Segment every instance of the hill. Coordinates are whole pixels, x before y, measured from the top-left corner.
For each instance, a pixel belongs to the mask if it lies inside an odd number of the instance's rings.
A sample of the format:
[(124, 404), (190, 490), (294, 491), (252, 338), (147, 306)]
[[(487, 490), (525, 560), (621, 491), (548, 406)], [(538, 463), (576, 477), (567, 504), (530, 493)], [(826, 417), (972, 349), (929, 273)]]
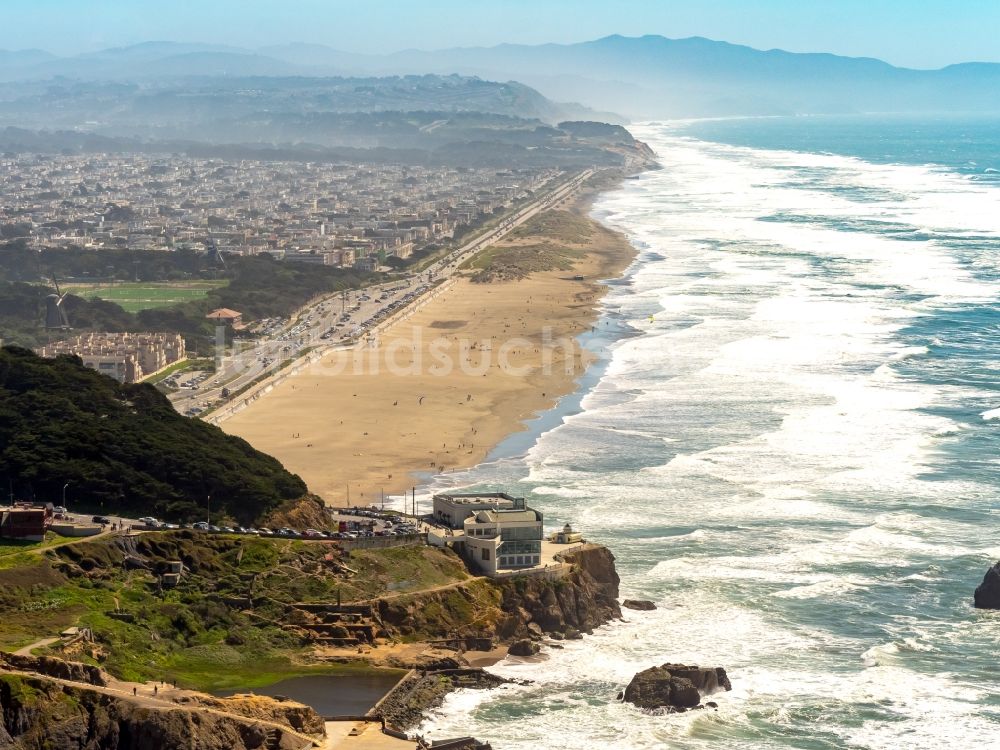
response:
[(228, 516), (248, 525), (286, 501), (304, 496), (308, 489), (300, 478), (286, 471), (277, 460), (203, 422), (178, 415), (164, 396), (151, 385), (124, 385), (84, 367), (77, 357), (42, 359), (25, 349), (4, 346), (0, 351), (0, 472), (16, 497), (58, 501), (63, 485), (69, 482), (73, 508), (133, 516), (150, 515), (177, 520), (203, 520), (209, 494), (213, 518)]
[[(877, 59), (759, 49), (702, 38), (670, 39), (655, 34), (633, 38), (615, 35), (578, 44), (503, 45), (487, 48), (461, 48), (432, 51), (408, 50), (385, 56), (351, 55), (330, 50), (325, 57), (315, 45), (297, 58), (319, 66), (325, 58), (329, 65), (383, 75), (418, 72), (474, 75), (496, 80), (517, 80), (558, 101), (576, 101), (589, 107), (617, 112), (636, 119), (741, 115), (772, 115), (818, 113), (961, 111), (1000, 112), (1000, 64), (974, 63), (949, 66), (939, 70), (918, 70), (896, 67)], [(288, 60), (297, 56), (294, 48), (271, 48), (271, 54)]]

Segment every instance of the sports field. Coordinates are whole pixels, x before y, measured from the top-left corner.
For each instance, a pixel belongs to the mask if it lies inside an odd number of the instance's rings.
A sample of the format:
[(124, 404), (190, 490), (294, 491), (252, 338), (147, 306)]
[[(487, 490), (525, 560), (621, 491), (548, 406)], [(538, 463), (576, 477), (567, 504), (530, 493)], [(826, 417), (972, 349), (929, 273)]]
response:
[(136, 282), (126, 282), (91, 284), (71, 284), (66, 286), (65, 292), (86, 298), (99, 298), (114, 302), (127, 311), (133, 313), (146, 309), (167, 307), (203, 297), (211, 290), (226, 285), (226, 281), (205, 280), (201, 281), (148, 283)]

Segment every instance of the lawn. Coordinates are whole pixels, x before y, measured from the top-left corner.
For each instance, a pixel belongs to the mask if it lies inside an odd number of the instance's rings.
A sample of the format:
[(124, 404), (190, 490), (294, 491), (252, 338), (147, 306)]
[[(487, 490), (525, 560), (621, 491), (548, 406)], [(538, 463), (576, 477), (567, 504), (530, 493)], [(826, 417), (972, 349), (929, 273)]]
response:
[(91, 284), (76, 284), (68, 285), (65, 291), (78, 296), (90, 299), (98, 298), (114, 302), (130, 313), (135, 313), (145, 309), (168, 307), (204, 297), (211, 290), (225, 286), (228, 282), (224, 280), (201, 280), (195, 281), (154, 283), (126, 282)]

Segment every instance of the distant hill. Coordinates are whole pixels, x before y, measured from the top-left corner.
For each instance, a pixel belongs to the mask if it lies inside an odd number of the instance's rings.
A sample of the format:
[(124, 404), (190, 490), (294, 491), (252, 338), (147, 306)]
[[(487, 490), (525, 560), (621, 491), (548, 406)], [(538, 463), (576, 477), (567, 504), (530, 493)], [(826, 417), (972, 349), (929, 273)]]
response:
[[(558, 119), (618, 119), (554, 102), (575, 102), (600, 112), (615, 112), (633, 118), (822, 113), (947, 111), (1000, 112), (1000, 64), (970, 62), (935, 70), (917, 70), (895, 67), (877, 59), (759, 49), (701, 38), (671, 39), (660, 36), (627, 37), (615, 35), (578, 44), (503, 45), (487, 48), (458, 48), (433, 51), (407, 50), (388, 55), (351, 54), (318, 44), (281, 44), (255, 50), (219, 45), (154, 42), (64, 58), (33, 50), (0, 53), (0, 81), (42, 82), (58, 77), (77, 81), (158, 82), (194, 76), (228, 79), (252, 76), (289, 77), (353, 77), (425, 74), (476, 76), (491, 81), (518, 82), (563, 112), (551, 117), (540, 111), (485, 108), (478, 111), (538, 117), (552, 123)], [(421, 109), (443, 109), (426, 90), (427, 102)], [(387, 103), (386, 109), (410, 109)]]
[(76, 358), (41, 359), (25, 348), (7, 347), (0, 349), (0, 474), (17, 496), (58, 502), (63, 485), (68, 482), (72, 509), (154, 516), (179, 520), (203, 520), (209, 494), (214, 517), (228, 515), (248, 525), (288, 500), (303, 497), (308, 490), (301, 479), (285, 470), (277, 460), (204, 422), (178, 415), (165, 397), (150, 385), (123, 385), (86, 367)]
[(436, 51), (409, 50), (385, 56), (351, 55), (329, 49), (325, 57), (314, 44), (305, 57), (295, 45), (270, 49), (274, 56), (318, 67), (324, 64), (359, 74), (452, 73), (523, 82), (555, 100), (578, 102), (598, 110), (613, 111), (634, 118), (823, 113), (943, 111), (1000, 111), (1000, 64), (970, 63), (950, 66), (940, 70), (917, 70), (895, 67), (877, 59), (757, 49), (703, 38), (671, 39), (654, 35), (632, 38), (616, 35), (578, 44), (503, 45), (487, 48), (459, 48)]
[[(285, 45), (257, 51), (222, 45), (151, 42), (62, 58), (38, 50), (0, 51), (0, 80), (8, 83), (0, 113), (18, 110), (17, 101), (28, 95), (50, 92), (50, 85), (63, 94), (86, 89), (96, 110), (88, 116), (100, 120), (104, 112), (113, 111), (117, 103), (104, 97), (109, 91), (119, 100), (127, 92), (154, 100), (165, 92), (196, 95), (217, 94), (227, 107), (236, 93), (252, 93), (251, 101), (260, 110), (317, 111), (353, 112), (374, 110), (477, 112), (536, 118), (552, 123), (566, 119), (592, 119), (598, 114), (580, 105), (552, 102), (529, 87), (513, 81), (496, 82), (456, 76), (375, 77), (355, 74), (354, 56), (317, 45)], [(283, 102), (274, 100), (279, 90), (287, 93)], [(63, 114), (73, 116), (77, 107), (71, 106)], [(264, 83), (261, 78), (283, 79)], [(80, 84), (105, 84), (95, 88)], [(31, 125), (10, 120), (8, 124)]]

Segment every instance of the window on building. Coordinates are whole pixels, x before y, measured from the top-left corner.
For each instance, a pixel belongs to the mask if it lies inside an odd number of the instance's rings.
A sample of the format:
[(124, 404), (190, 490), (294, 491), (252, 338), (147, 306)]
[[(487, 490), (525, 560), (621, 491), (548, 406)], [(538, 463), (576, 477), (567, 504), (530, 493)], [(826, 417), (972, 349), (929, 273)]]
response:
[(490, 550), (486, 548), (483, 548), (481, 552), (482, 556), (482, 560), (487, 561), (491, 560), (490, 559)]

